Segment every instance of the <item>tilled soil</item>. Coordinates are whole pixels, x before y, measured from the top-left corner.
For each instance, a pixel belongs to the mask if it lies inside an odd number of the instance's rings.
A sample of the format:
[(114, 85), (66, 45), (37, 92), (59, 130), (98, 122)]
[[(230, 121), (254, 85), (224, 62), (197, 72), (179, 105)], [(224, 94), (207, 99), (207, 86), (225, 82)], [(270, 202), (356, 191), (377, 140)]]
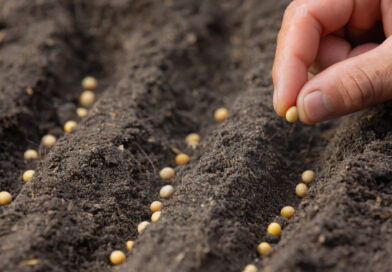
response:
[[(390, 271), (392, 262), (392, 103), (387, 103), (341, 119), (315, 126), (288, 123), (273, 112), (271, 71), (276, 36), (287, 1), (227, 0), (142, 0), (66, 0), (0, 0), (0, 190), (10, 191), (14, 199), (10, 205), (0, 207), (0, 271), (241, 271), (246, 264), (253, 263), (262, 271)], [(98, 78), (97, 102), (82, 120), (75, 113), (81, 91), (80, 81), (86, 74)], [(159, 198), (159, 190), (166, 183), (172, 184), (176, 190), (172, 199), (164, 200), (161, 220), (151, 224), (141, 236), (136, 229), (139, 222), (150, 219), (149, 204)], [(176, 177), (168, 182), (160, 180), (159, 171), (164, 166), (175, 166), (174, 157), (180, 151), (191, 154), (190, 164), (175, 167)], [(315, 169), (317, 176), (306, 197), (301, 199), (294, 194), (302, 170)], [(125, 251), (126, 240), (135, 240), (135, 246), (121, 266), (113, 267), (109, 261), (109, 253), (116, 248)], [(266, 234), (266, 226), (273, 221), (280, 222), (284, 228), (280, 241)], [(193, 131), (202, 136), (201, 144), (194, 150), (186, 146), (183, 138)], [(273, 253), (261, 258), (257, 255), (256, 244), (265, 240), (273, 244)], [(23, 160), (23, 152), (28, 148), (39, 149), (42, 160), (36, 163)], [(51, 150), (40, 145), (40, 138), (49, 132), (60, 139)], [(229, 109), (229, 118), (222, 124), (213, 119), (213, 110), (223, 106)], [(287, 221), (278, 215), (284, 205), (295, 206), (297, 215)], [(61, 126), (69, 119), (78, 120), (79, 126), (65, 136)], [(25, 169), (36, 169), (36, 176), (25, 184), (20, 177)]]

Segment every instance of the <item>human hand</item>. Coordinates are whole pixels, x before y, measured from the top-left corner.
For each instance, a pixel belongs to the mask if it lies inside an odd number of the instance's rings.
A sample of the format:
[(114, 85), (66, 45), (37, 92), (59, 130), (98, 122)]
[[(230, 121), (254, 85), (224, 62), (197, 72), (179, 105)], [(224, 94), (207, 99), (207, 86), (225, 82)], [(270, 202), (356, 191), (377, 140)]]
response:
[[(273, 101), (275, 110), (280, 116), (284, 116), (289, 107), (296, 105), (298, 109), (299, 117), (302, 122), (309, 124), (315, 123), (357, 111), (371, 105), (392, 99), (392, 0), (295, 0), (287, 8), (284, 15), (281, 29), (278, 36), (277, 48), (273, 70), (273, 79), (275, 88)], [(307, 76), (310, 67), (317, 71), (322, 71), (311, 78)]]

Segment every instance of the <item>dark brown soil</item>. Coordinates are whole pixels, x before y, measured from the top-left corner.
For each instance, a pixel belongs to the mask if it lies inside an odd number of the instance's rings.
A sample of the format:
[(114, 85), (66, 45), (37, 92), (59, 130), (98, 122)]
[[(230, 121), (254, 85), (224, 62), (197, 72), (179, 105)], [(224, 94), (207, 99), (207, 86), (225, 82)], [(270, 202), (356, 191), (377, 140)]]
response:
[[(254, 263), (263, 271), (390, 271), (392, 264), (392, 103), (387, 103), (341, 119), (315, 126), (287, 123), (273, 112), (271, 70), (276, 36), (283, 11), (289, 1), (227, 0), (98, 0), (94, 1), (82, 0), (0, 0), (0, 70), (0, 190), (10, 191), (14, 198), (13, 204), (0, 207), (0, 271), (241, 271), (246, 264)], [(177, 149), (190, 154), (192, 159), (187, 166), (176, 166), (176, 177), (169, 182), (175, 187), (174, 198), (164, 201), (161, 220), (150, 225), (142, 235), (137, 234), (137, 223), (150, 218), (149, 203), (159, 199), (159, 190), (164, 184), (157, 173), (164, 166), (173, 166)], [(80, 82), (85, 75), (94, 75), (99, 81), (98, 100), (87, 116), (80, 120), (74, 115), (81, 89)], [(294, 193), (303, 169), (316, 169), (317, 179), (311, 184), (308, 196), (300, 200)], [(137, 241), (124, 264), (113, 268), (109, 261), (109, 253), (116, 248), (126, 251), (124, 242), (130, 239)], [(266, 227), (275, 219), (284, 226), (281, 240), (266, 235)], [(183, 139), (190, 132), (199, 132), (203, 138), (196, 150), (187, 148)], [(274, 253), (259, 259), (256, 249), (258, 243), (265, 240), (273, 243)], [(43, 158), (39, 163), (25, 162), (22, 153), (29, 148), (39, 149)], [(47, 132), (59, 137), (57, 144), (50, 151), (40, 146), (40, 139)], [(213, 121), (214, 109), (226, 106), (231, 114), (225, 123)], [(283, 220), (278, 213), (285, 204), (296, 207), (296, 214), (291, 220)], [(79, 120), (78, 128), (65, 136), (62, 131), (63, 122), (70, 119)], [(23, 183), (21, 176), (25, 169), (36, 169), (37, 173), (29, 183)], [(27, 95), (26, 88), (34, 89), (33, 95)]]

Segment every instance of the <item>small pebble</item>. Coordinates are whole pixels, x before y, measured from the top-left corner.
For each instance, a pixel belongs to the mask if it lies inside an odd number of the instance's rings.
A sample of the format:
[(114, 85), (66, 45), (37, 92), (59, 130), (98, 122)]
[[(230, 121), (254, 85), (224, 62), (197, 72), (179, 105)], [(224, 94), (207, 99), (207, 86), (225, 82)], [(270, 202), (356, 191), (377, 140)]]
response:
[(293, 106), (289, 108), (286, 113), (286, 120), (291, 123), (293, 123), (297, 121), (298, 119), (298, 114), (297, 107), (295, 106)]
[(256, 266), (252, 264), (248, 264), (243, 270), (243, 272), (258, 272), (258, 270)]
[(77, 108), (76, 112), (78, 116), (82, 118), (83, 117), (84, 117), (88, 114), (88, 110), (86, 108), (80, 107), (78, 108)]
[(42, 143), (44, 146), (51, 147), (55, 145), (56, 143), (56, 137), (50, 134), (48, 134), (42, 137)]
[(142, 234), (146, 228), (150, 223), (146, 221), (144, 221), (138, 224), (140, 225), (137, 226), (137, 230), (139, 234)]
[(286, 206), (281, 209), (281, 214), (282, 216), (287, 218), (289, 219), (294, 215), (295, 211), (296, 210), (292, 207), (290, 206)]
[(84, 107), (89, 107), (93, 105), (95, 101), (95, 96), (94, 92), (90, 91), (84, 91), (80, 96), (80, 101), (81, 105), (86, 106)]
[(128, 251), (131, 251), (132, 250), (134, 245), (134, 241), (129, 240), (129, 241), (126, 242), (126, 247)]
[(167, 186), (163, 186), (160, 191), (160, 196), (163, 198), (167, 199), (171, 198), (174, 192), (174, 190), (173, 186), (169, 185), (165, 185)]
[(29, 149), (25, 151), (24, 155), (24, 159), (27, 160), (33, 159), (38, 160), (39, 158), (38, 153), (37, 151), (32, 149)]
[(225, 108), (220, 108), (215, 111), (214, 116), (215, 120), (219, 122), (222, 122), (226, 120), (228, 116), (228, 110)]
[(25, 182), (29, 182), (33, 177), (35, 173), (35, 171), (33, 170), (26, 170), (23, 174), (23, 181)]
[(276, 223), (277, 222), (274, 222), (270, 223), (267, 229), (267, 232), (271, 234), (276, 236), (280, 236), (281, 234), (281, 228), (280, 224)]
[(156, 211), (158, 212), (154, 212), (151, 217), (151, 221), (153, 222), (157, 222), (159, 219), (161, 215), (161, 211)]
[(95, 78), (91, 76), (89, 76), (85, 77), (82, 81), (82, 86), (84, 90), (95, 90), (97, 88), (98, 84), (97, 80)]
[(272, 250), (272, 248), (269, 243), (265, 242), (263, 242), (259, 244), (257, 248), (258, 253), (262, 256), (266, 254)]
[(300, 197), (305, 197), (307, 193), (308, 188), (306, 184), (302, 183), (298, 183), (300, 184), (297, 184), (296, 189), (296, 194)]
[(64, 131), (68, 133), (72, 132), (72, 131), (77, 125), (78, 124), (74, 121), (67, 121), (64, 125)]
[(153, 212), (153, 213), (161, 210), (162, 204), (160, 201), (155, 201), (151, 203), (150, 208), (151, 212)]
[(114, 265), (118, 265), (124, 262), (126, 258), (125, 254), (121, 251), (120, 250), (117, 250), (113, 251), (110, 255), (110, 260)]
[(168, 180), (174, 177), (175, 173), (174, 169), (170, 167), (164, 167), (160, 172), (160, 177), (164, 180)]
[(189, 156), (187, 154), (181, 153), (177, 155), (175, 159), (175, 163), (179, 165), (184, 165), (188, 163), (189, 161)]
[(301, 176), (303, 182), (307, 184), (311, 183), (313, 180), (315, 176), (315, 172), (311, 170), (307, 170), (303, 172)]
[(0, 205), (7, 205), (11, 203), (12, 199), (12, 197), (10, 193), (5, 191), (1, 191), (3, 192), (0, 192)]

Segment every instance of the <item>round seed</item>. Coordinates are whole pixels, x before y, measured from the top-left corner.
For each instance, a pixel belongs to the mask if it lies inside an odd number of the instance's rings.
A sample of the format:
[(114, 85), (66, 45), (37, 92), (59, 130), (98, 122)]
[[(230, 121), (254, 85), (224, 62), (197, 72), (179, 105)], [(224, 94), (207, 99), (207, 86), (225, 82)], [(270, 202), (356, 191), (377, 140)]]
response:
[(151, 221), (153, 222), (157, 222), (159, 219), (161, 215), (161, 211), (156, 211), (158, 212), (154, 212), (151, 217)]
[(177, 155), (175, 159), (176, 164), (180, 165), (184, 165), (188, 163), (189, 161), (189, 156), (187, 154), (181, 153)]
[(82, 81), (82, 86), (84, 90), (95, 90), (97, 88), (98, 84), (97, 80), (93, 77), (91, 76), (87, 76), (89, 77), (85, 77)]
[(80, 97), (80, 101), (81, 105), (88, 107), (92, 105), (95, 101), (95, 96), (94, 92), (90, 91), (83, 91)]
[(155, 201), (151, 203), (150, 208), (151, 212), (153, 212), (153, 213), (161, 210), (162, 204), (160, 201)]
[(282, 216), (287, 218), (289, 219), (294, 215), (295, 211), (296, 210), (292, 207), (290, 206), (286, 206), (281, 209), (281, 214)]
[(3, 192), (0, 192), (0, 205), (7, 205), (11, 203), (12, 199), (12, 197), (10, 193), (5, 191), (1, 191)]
[(167, 186), (163, 186), (160, 191), (160, 196), (163, 198), (167, 199), (171, 197), (172, 197), (173, 193), (174, 193), (174, 189), (173, 186), (169, 185), (165, 185)]
[(86, 108), (78, 107), (76, 111), (78, 116), (82, 118), (83, 117), (84, 117), (88, 114), (88, 110)]
[(48, 134), (42, 137), (42, 143), (44, 146), (51, 147), (55, 145), (56, 143), (56, 137), (50, 134)]
[(192, 134), (187, 135), (185, 139), (185, 140), (187, 144), (187, 146), (192, 147), (194, 149), (195, 149), (197, 145), (198, 145), (200, 141), (200, 137), (199, 135), (195, 133), (190, 133)]
[(256, 266), (252, 264), (248, 264), (243, 270), (243, 272), (258, 272), (258, 270)]
[(123, 263), (126, 258), (125, 254), (121, 251), (120, 250), (117, 250), (113, 251), (110, 255), (110, 260), (114, 265), (118, 265), (122, 263)]
[(134, 245), (134, 241), (129, 240), (129, 241), (126, 242), (126, 247), (128, 251), (131, 251), (132, 250)]
[(306, 184), (302, 183), (298, 183), (300, 184), (297, 184), (296, 189), (296, 194), (300, 197), (305, 197), (307, 193), (308, 188)]
[(140, 223), (139, 224), (137, 228), (139, 234), (142, 234), (146, 228), (150, 223), (146, 221), (144, 221)]
[(274, 222), (270, 223), (267, 229), (267, 232), (271, 234), (276, 236), (280, 236), (281, 234), (281, 228), (280, 224), (276, 223), (277, 222)]
[(215, 120), (219, 122), (222, 122), (226, 120), (228, 116), (228, 110), (225, 108), (220, 108), (215, 111), (214, 116)]
[(288, 122), (293, 123), (297, 121), (298, 117), (298, 113), (297, 108), (296, 106), (293, 106), (289, 108), (286, 113), (286, 118)]
[(272, 248), (269, 243), (265, 242), (263, 242), (259, 244), (257, 248), (258, 253), (262, 256), (266, 254), (272, 250)]
[(170, 167), (167, 167), (163, 168), (160, 172), (160, 177), (164, 180), (168, 180), (174, 177), (175, 173), (174, 169)]
[(65, 132), (70, 133), (77, 125), (78, 124), (74, 121), (67, 121), (64, 125), (64, 130)]
[(29, 149), (25, 151), (24, 155), (24, 159), (27, 160), (33, 159), (38, 160), (39, 158), (38, 153), (37, 151), (32, 149)]
[(315, 172), (311, 170), (307, 170), (302, 173), (301, 177), (304, 183), (308, 184), (312, 182), (315, 176)]
[(26, 170), (23, 174), (23, 181), (25, 182), (29, 182), (33, 177), (35, 173), (35, 171), (33, 170)]

